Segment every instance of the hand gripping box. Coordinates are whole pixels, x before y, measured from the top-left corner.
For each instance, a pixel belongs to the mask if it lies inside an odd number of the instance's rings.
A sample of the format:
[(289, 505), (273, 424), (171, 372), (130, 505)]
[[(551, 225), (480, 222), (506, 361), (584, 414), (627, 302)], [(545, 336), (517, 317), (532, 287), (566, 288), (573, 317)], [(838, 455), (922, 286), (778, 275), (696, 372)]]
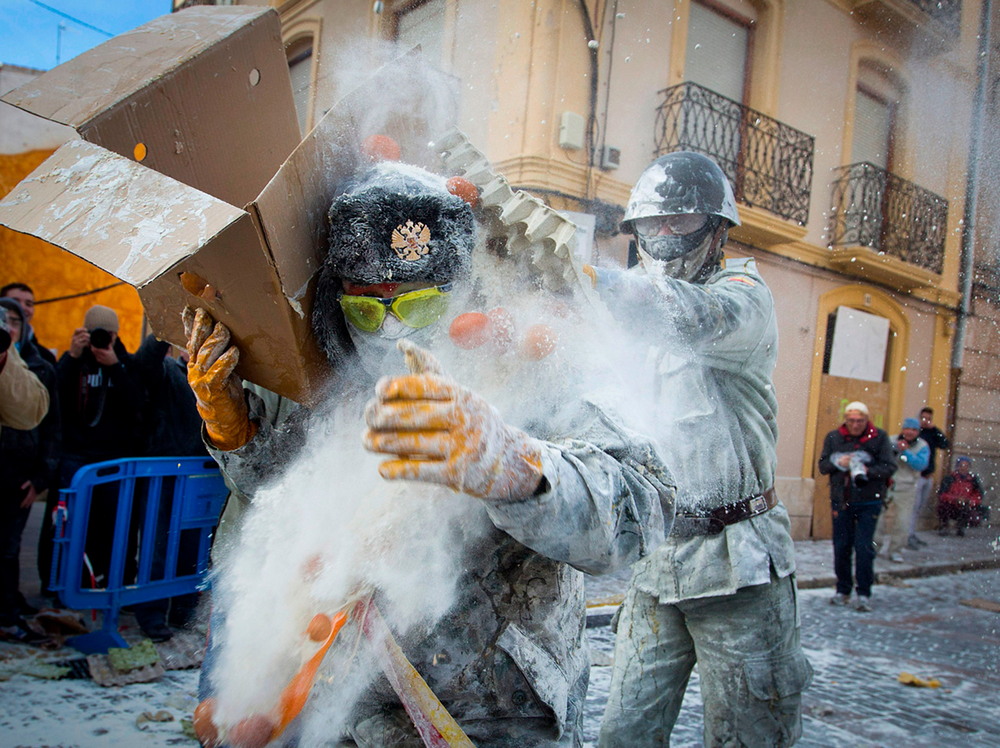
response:
[(180, 314), (185, 305), (201, 306), (229, 327), (241, 351), (240, 376), (301, 402), (313, 402), (331, 369), (310, 334), (312, 279), (322, 255), (327, 207), (343, 181), (357, 169), (360, 132), (351, 125), (354, 109), (348, 96), (301, 143), (277, 14), (268, 8), (240, 7), (193, 7), (158, 19), (98, 46), (2, 97), (7, 103), (74, 128), (82, 138), (65, 144), (0, 202), (0, 224), (62, 247), (138, 288), (154, 334), (178, 345), (185, 341)]

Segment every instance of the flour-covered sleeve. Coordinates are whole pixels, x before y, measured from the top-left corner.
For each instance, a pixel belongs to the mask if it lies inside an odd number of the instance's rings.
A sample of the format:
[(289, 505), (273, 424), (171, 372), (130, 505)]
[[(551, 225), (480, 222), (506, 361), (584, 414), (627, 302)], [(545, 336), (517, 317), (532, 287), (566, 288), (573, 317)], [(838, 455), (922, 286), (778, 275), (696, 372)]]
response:
[(599, 269), (596, 289), (614, 316), (636, 334), (648, 336), (651, 343), (683, 346), (677, 353), (684, 355), (686, 348), (705, 363), (720, 368), (740, 368), (762, 347), (776, 346), (777, 332), (772, 295), (763, 280), (753, 269), (753, 263), (746, 262), (738, 270), (718, 272), (705, 284), (690, 283), (663, 275)]
[(673, 523), (674, 487), (669, 472), (648, 440), (625, 429), (594, 404), (587, 403), (573, 438), (544, 442), (542, 462), (544, 479), (540, 491), (519, 501), (486, 501), (487, 510), (494, 524), (526, 546), (550, 558), (568, 563), (585, 572), (596, 574), (614, 571), (651, 552), (665, 537)]
[(295, 453), (302, 442), (301, 423), (306, 414), (296, 403), (260, 387), (245, 382), (245, 391), (250, 417), (257, 425), (257, 431), (248, 443), (232, 451), (219, 450), (207, 439), (203, 428), (203, 439), (209, 452), (219, 465), (221, 471), (234, 495), (245, 501), (260, 487), (287, 465), (289, 456)]

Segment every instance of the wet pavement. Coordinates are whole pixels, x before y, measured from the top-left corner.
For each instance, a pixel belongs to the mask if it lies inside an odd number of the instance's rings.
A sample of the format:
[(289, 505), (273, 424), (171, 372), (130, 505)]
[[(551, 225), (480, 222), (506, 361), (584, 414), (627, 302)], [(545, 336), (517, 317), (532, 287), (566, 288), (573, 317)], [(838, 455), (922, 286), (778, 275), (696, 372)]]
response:
[[(871, 614), (829, 605), (833, 583), (831, 542), (796, 542), (803, 645), (815, 671), (814, 683), (804, 696), (804, 734), (799, 746), (936, 746), (961, 744), (963, 748), (1000, 746), (1000, 616), (988, 603), (1000, 604), (1000, 541), (996, 528), (974, 528), (966, 538), (920, 533), (929, 545), (919, 552), (904, 552), (903, 564), (879, 559)], [(0, 695), (5, 707), (0, 718), (0, 746), (195, 746), (183, 729), (196, 702), (197, 670), (170, 670), (156, 682), (104, 688), (89, 680), (48, 680), (16, 671), (29, 660), (73, 657), (72, 650), (41, 654), (20, 645), (0, 644)], [(585, 737), (589, 745), (595, 742), (611, 676), (613, 635), (606, 624), (627, 583), (627, 575), (587, 579), (593, 627), (589, 628), (593, 663), (585, 720)], [(689, 685), (671, 745), (701, 746), (701, 710), (696, 671)], [(37, 591), (33, 557), (22, 560), (23, 589), (32, 600)], [(902, 672), (941, 682), (939, 689), (905, 686), (897, 679)]]

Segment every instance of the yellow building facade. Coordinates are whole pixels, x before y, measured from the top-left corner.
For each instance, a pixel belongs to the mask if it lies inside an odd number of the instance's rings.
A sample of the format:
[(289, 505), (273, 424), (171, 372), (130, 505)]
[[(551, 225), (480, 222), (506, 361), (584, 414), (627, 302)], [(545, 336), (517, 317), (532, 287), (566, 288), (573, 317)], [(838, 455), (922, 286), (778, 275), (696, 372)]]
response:
[[(776, 298), (781, 340), (775, 380), (779, 402), (778, 492), (792, 515), (795, 538), (830, 536), (827, 482), (815, 469), (822, 436), (841, 422), (843, 404), (858, 399), (868, 402), (878, 425), (895, 434), (902, 420), (929, 404), (942, 426), (954, 396), (951, 364), (960, 294), (960, 262), (981, 1), (977, 0), (404, 0), (271, 0), (281, 17), (300, 124), (305, 132), (396, 43), (395, 55), (418, 45), (425, 60), (444, 73), (461, 128), (510, 181), (561, 208), (592, 216), (594, 263), (626, 264), (628, 241), (616, 231), (631, 185), (652, 157), (678, 149), (700, 150), (719, 162), (735, 186), (743, 225), (731, 232), (730, 256), (754, 256)], [(387, 105), (407, 91), (386, 92)]]

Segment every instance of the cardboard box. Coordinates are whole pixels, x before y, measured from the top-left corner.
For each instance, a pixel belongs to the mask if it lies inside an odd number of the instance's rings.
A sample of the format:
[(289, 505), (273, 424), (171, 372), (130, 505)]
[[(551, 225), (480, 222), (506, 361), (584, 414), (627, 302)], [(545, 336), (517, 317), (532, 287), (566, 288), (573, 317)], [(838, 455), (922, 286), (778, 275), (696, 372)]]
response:
[(510, 252), (528, 252), (534, 269), (559, 288), (577, 276), (569, 246), (575, 227), (539, 202), (511, 189), (489, 169), (484, 157), (459, 135), (441, 135), (453, 124), (458, 97), (454, 79), (419, 66), (408, 54), (375, 71), (339, 100), (301, 142), (276, 11), (252, 6), (194, 7), (161, 18), (103, 44), (1, 97), (8, 103), (74, 128), (82, 137), (63, 146), (0, 202), (0, 224), (62, 247), (136, 287), (155, 335), (178, 345), (185, 342), (180, 313), (186, 305), (202, 307), (228, 326), (241, 351), (240, 376), (307, 405), (315, 402), (334, 369), (314, 341), (310, 322), (315, 276), (326, 250), (328, 205), (367, 160), (360, 147), (368, 135), (387, 134), (399, 143), (404, 161), (433, 170), (468, 171), (500, 218)]
[[(3, 100), (35, 114), (73, 127), (82, 137), (63, 146), (0, 202), (0, 224), (62, 247), (138, 288), (153, 332), (176, 345), (184, 342), (180, 312), (186, 304), (203, 307), (229, 326), (241, 351), (240, 376), (301, 402), (311, 402), (331, 369), (310, 334), (311, 280), (321, 258), (326, 209), (338, 186), (357, 166), (357, 143), (317, 142), (318, 128), (301, 144), (277, 12), (256, 7), (195, 7), (160, 18), (96, 47), (4, 96)], [(349, 104), (333, 116), (351, 118)]]

